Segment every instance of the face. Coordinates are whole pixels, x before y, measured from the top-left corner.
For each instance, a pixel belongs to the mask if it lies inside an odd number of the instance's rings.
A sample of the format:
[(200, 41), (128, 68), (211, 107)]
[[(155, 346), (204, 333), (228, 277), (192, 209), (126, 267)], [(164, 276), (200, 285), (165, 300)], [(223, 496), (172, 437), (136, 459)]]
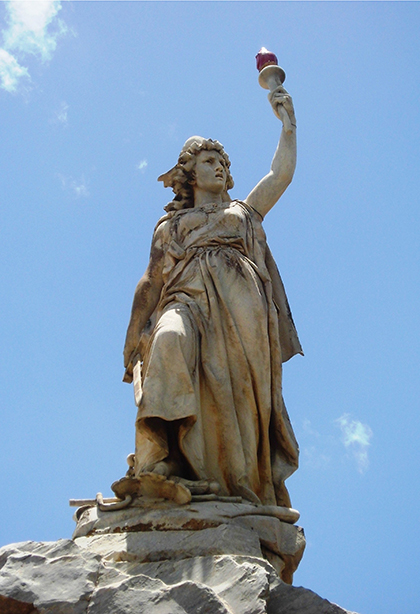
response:
[(212, 150), (209, 151), (205, 150), (199, 153), (196, 158), (194, 187), (206, 191), (216, 194), (221, 194), (224, 190), (226, 185), (227, 175), (226, 171), (222, 163), (222, 158), (218, 151)]

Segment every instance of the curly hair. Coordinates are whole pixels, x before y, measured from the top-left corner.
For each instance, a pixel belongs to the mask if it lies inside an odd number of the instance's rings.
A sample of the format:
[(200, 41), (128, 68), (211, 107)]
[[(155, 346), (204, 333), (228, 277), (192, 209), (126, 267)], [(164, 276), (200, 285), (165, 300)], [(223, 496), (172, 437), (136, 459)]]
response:
[(195, 168), (197, 155), (202, 151), (217, 151), (220, 155), (222, 164), (227, 174), (225, 192), (233, 188), (234, 184), (232, 176), (229, 169), (231, 164), (228, 156), (224, 150), (223, 146), (218, 141), (210, 139), (205, 139), (201, 137), (190, 137), (186, 142), (179, 156), (177, 164), (169, 171), (158, 178), (159, 181), (163, 181), (165, 187), (171, 187), (176, 197), (163, 208), (168, 212), (175, 210), (190, 208), (194, 207), (194, 196), (193, 185), (195, 177)]

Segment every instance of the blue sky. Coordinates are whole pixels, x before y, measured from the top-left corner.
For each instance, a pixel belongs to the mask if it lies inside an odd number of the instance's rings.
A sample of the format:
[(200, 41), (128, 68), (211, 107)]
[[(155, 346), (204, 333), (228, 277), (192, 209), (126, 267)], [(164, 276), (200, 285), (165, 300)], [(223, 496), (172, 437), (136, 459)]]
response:
[(287, 74), (286, 86), (294, 98), (298, 125), (298, 166), (292, 185), (264, 221), (268, 240), (282, 274), (306, 356), (293, 358), (284, 368), (284, 395), (301, 448), (301, 467), (288, 483), (294, 507), (300, 510), (308, 546), (294, 581), (359, 614), (418, 613), (419, 485), (419, 252), (420, 4), (413, 2), (14, 2), (0, 3), (0, 137), (2, 157), (0, 180), (1, 353), (0, 442), (1, 483), (0, 545), (25, 540), (51, 540), (71, 536), (74, 525), (68, 499), (110, 494), (110, 484), (126, 472), (125, 456), (133, 450), (135, 409), (131, 387), (122, 383), (122, 350), (134, 287), (146, 266), (152, 230), (171, 194), (155, 178), (173, 166), (183, 142), (194, 133), (220, 140), (230, 155), (235, 186), (231, 196), (243, 199), (268, 169), (281, 129), (258, 82), (254, 56), (262, 45), (274, 51)]

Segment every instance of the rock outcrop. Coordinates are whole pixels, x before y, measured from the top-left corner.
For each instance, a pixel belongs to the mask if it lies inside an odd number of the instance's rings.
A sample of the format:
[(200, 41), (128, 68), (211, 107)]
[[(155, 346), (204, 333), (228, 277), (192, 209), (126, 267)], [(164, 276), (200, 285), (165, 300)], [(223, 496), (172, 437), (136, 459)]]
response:
[[(54, 542), (23, 542), (3, 547), (0, 551), (0, 614), (351, 614), (306, 589), (291, 586), (293, 574), (302, 558), (305, 545), (304, 530), (294, 524), (300, 515), (296, 510), (274, 506), (257, 506), (248, 502), (231, 502), (227, 498), (199, 497), (181, 505), (174, 500), (163, 497), (152, 498), (149, 493), (145, 496), (130, 497), (130, 505), (121, 510), (120, 503), (105, 503), (101, 495), (96, 504), (87, 499), (75, 514), (76, 527), (72, 540), (65, 539)], [(162, 486), (153, 477), (152, 486)]]
[[(176, 543), (171, 536), (165, 545), (165, 533), (127, 533), (86, 536), (72, 540), (65, 539), (54, 542), (24, 542), (0, 548), (0, 614), (350, 614), (345, 610), (321, 598), (310, 590), (294, 587), (283, 582), (272, 565), (258, 554), (259, 538), (251, 528), (225, 526), (194, 532), (189, 536), (182, 530)], [(248, 554), (216, 554), (225, 549), (248, 551)], [(144, 554), (149, 547), (151, 555), (148, 562)], [(208, 555), (203, 554), (207, 547)], [(138, 548), (139, 558), (135, 553)]]

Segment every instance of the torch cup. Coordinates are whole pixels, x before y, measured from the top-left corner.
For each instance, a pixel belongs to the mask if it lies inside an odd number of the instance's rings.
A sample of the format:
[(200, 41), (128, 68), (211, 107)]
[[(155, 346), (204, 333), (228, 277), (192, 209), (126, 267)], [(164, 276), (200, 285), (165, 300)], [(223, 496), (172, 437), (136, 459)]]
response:
[[(284, 83), (286, 77), (285, 72), (277, 63), (277, 58), (274, 54), (263, 47), (258, 53), (256, 57), (259, 74), (258, 80), (261, 87), (272, 92)], [(282, 120), (285, 132), (289, 134), (292, 130), (292, 126), (290, 118), (287, 112), (281, 104), (278, 104), (275, 112), (278, 118)]]

